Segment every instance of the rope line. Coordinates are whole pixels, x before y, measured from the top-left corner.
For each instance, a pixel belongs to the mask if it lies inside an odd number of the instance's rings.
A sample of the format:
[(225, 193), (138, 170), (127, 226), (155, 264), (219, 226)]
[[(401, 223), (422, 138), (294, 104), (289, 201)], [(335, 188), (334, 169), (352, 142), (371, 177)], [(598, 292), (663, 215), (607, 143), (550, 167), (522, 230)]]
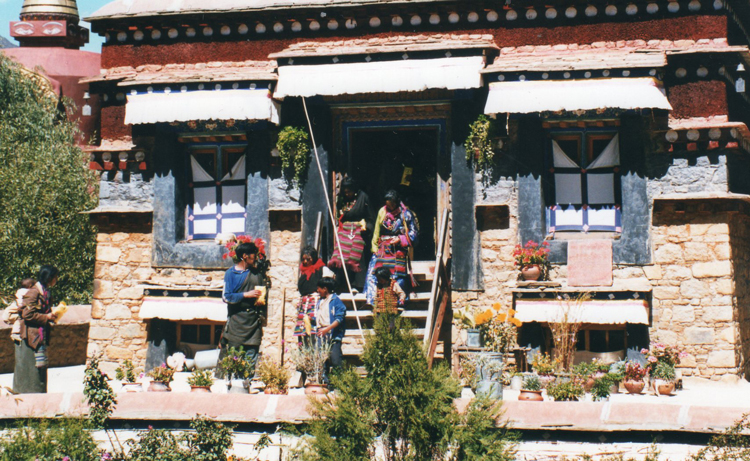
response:
[[(308, 111), (306, 104), (306, 98), (302, 97), (303, 107), (308, 125), (313, 147), (315, 157), (323, 190), (330, 219), (334, 230), (333, 234), (341, 261), (344, 262), (344, 257), (338, 234), (335, 230), (337, 226), (327, 189), (325, 176), (323, 173), (321, 164)], [(357, 305), (353, 291), (345, 264), (342, 264), (344, 270), (343, 271), (349, 292), (351, 296), (352, 304), (355, 314), (360, 335), (364, 340), (364, 335), (360, 319), (358, 314)]]

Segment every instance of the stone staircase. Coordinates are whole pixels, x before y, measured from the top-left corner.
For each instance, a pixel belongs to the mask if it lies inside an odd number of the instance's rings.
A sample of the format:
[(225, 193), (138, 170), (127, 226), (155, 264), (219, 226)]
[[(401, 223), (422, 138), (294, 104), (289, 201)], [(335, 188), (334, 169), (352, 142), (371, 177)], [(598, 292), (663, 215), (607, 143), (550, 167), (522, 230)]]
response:
[[(364, 293), (357, 293), (354, 297), (349, 293), (342, 293), (338, 295), (347, 306), (347, 313), (346, 320), (347, 332), (342, 344), (342, 350), (345, 360), (356, 367), (361, 364), (360, 357), (362, 353), (364, 343), (357, 322), (357, 318), (361, 321), (362, 330), (365, 335), (372, 332), (373, 314), (369, 307), (365, 308), (366, 300)], [(414, 327), (413, 331), (420, 340), (425, 338), (432, 286), (434, 278), (435, 266), (435, 261), (415, 261), (412, 265), (414, 275), (419, 284), (411, 294), (401, 315), (409, 320)], [(443, 353), (443, 346), (439, 343), (435, 357), (441, 360)], [(356, 304), (356, 312), (353, 307), (353, 299)]]

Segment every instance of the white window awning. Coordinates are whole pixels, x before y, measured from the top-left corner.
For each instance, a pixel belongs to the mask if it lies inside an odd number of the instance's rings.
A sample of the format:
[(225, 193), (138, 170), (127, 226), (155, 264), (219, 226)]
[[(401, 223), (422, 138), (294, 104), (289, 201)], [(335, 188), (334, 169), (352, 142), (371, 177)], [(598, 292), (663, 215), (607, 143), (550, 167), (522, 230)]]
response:
[[(647, 301), (639, 299), (631, 300), (611, 300), (603, 301), (595, 300), (582, 302), (579, 307), (572, 300), (568, 317), (571, 321), (578, 321), (585, 324), (610, 325), (635, 324), (649, 325), (649, 307)], [(520, 299), (515, 301), (516, 318), (524, 323), (529, 322), (551, 323), (560, 321), (567, 307), (565, 303), (558, 300), (524, 300)]]
[(429, 59), (412, 59), (396, 61), (379, 61), (363, 63), (351, 63), (312, 65), (294, 65), (282, 66), (278, 68), (279, 78), (274, 97), (280, 99), (289, 96), (307, 97), (320, 95), (331, 96), (350, 94), (412, 92), (434, 89), (444, 89), (451, 90), (477, 88), (483, 86), (480, 71), (484, 66), (485, 60), (482, 56)]
[(573, 80), (496, 82), (491, 84), (484, 112), (488, 114), (509, 113), (527, 113), (606, 109), (660, 109), (671, 110), (672, 108), (663, 90), (655, 78), (620, 78)]
[(142, 304), (139, 315), (141, 319), (151, 319), (156, 318), (166, 320), (180, 321), (201, 320), (206, 320), (220, 322), (226, 322), (227, 318), (227, 307), (221, 298), (209, 298), (205, 297), (189, 298), (151, 297), (145, 297)]
[(279, 117), (279, 108), (277, 103), (272, 100), (268, 89), (232, 89), (228, 90), (212, 90), (184, 92), (129, 94), (127, 98), (125, 124), (141, 124), (183, 122), (198, 120), (266, 120), (278, 125)]

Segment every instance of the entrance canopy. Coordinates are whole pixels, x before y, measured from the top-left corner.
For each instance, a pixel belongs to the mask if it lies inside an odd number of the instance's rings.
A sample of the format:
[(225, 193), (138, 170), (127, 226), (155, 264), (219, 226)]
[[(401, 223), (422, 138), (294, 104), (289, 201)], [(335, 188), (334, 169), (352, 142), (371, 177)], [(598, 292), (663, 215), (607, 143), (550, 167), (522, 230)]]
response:
[(484, 57), (480, 56), (429, 59), (418, 59), (356, 63), (282, 66), (278, 69), (279, 77), (278, 86), (273, 97), (280, 98), (291, 96), (309, 97), (318, 95), (331, 96), (350, 94), (412, 92), (433, 89), (445, 89), (450, 90), (478, 88), (483, 84), (479, 71), (484, 67)]
[[(647, 301), (639, 299), (631, 300), (609, 300), (605, 301), (595, 300), (584, 302), (578, 307), (572, 302), (568, 315), (568, 319), (586, 324), (614, 325), (625, 324), (649, 324), (649, 309)], [(516, 318), (524, 323), (529, 322), (551, 323), (560, 321), (567, 306), (558, 300), (515, 300)]]
[(611, 78), (576, 80), (526, 81), (496, 82), (491, 84), (484, 112), (488, 114), (507, 113), (527, 113), (607, 109), (662, 109), (669, 110), (673, 109), (655, 78)]
[(184, 122), (194, 120), (266, 120), (277, 124), (279, 120), (279, 109), (277, 104), (272, 100), (268, 89), (231, 89), (229, 90), (211, 90), (184, 92), (133, 94), (127, 96), (125, 124), (141, 124), (179, 122)]
[(448, 35), (393, 36), (382, 38), (348, 40), (328, 42), (303, 42), (290, 45), (286, 50), (269, 55), (278, 62), (278, 84), (274, 97), (279, 99), (289, 96), (334, 96), (350, 94), (411, 92), (435, 89), (453, 90), (477, 88), (483, 86), (480, 71), (484, 68), (486, 57), (496, 54), (497, 48), (491, 35), (472, 37)]

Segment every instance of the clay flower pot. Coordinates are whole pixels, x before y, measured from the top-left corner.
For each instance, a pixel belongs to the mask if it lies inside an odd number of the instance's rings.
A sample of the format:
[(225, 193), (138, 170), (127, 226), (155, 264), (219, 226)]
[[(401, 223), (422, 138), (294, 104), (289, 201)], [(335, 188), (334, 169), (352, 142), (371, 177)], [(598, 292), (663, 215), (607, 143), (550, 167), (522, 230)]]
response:
[(122, 388), (123, 392), (129, 392), (127, 393), (136, 392), (143, 392), (143, 387), (141, 383), (131, 383), (123, 382), (122, 384)]
[(148, 392), (171, 392), (171, 388), (169, 387), (169, 383), (167, 383), (156, 381), (152, 381), (149, 386), (148, 388)]
[(675, 389), (675, 383), (672, 381), (668, 381), (660, 379), (655, 379), (653, 385), (654, 391), (657, 396), (665, 395), (666, 396), (672, 395)]
[(623, 384), (629, 395), (630, 394), (638, 394), (642, 393), (642, 392), (645, 387), (645, 382), (643, 381), (628, 380), (623, 382)]
[(522, 389), (519, 394), (518, 400), (523, 401), (543, 401), (544, 399), (542, 395), (542, 391), (526, 390)]
[(522, 276), (525, 281), (538, 281), (542, 275), (542, 271), (539, 265), (533, 264), (535, 265), (529, 265), (521, 267), (521, 272)]
[(312, 395), (320, 395), (327, 394), (328, 390), (327, 385), (324, 384), (308, 383), (305, 386), (305, 394)]
[(211, 391), (210, 386), (195, 386), (191, 385), (191, 392), (196, 393), (211, 393)]

